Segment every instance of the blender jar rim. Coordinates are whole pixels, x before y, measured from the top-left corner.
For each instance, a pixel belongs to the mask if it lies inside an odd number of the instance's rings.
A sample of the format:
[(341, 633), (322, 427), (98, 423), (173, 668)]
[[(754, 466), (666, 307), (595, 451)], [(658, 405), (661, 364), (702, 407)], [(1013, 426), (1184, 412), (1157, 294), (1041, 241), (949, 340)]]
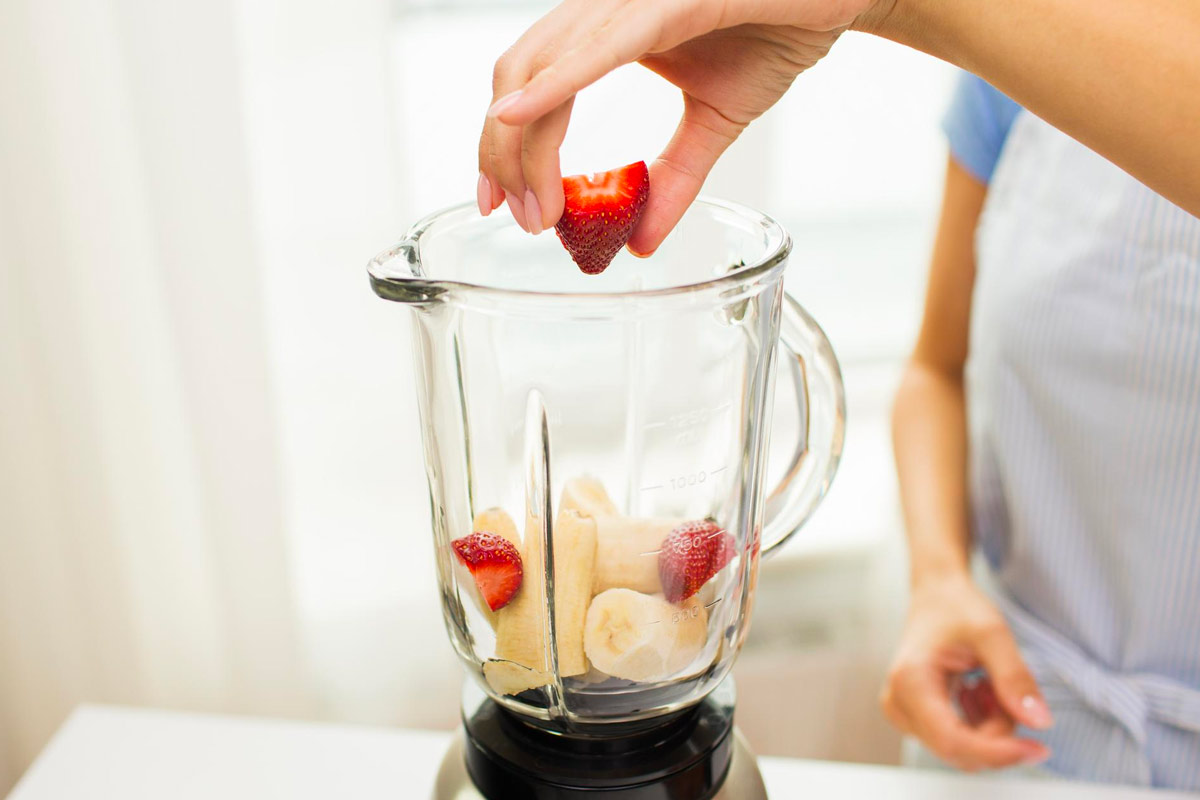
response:
[[(734, 214), (765, 231), (765, 245), (763, 255), (728, 272), (695, 282), (655, 288), (614, 291), (580, 292), (542, 291), (534, 289), (514, 288), (430, 277), (421, 272), (420, 248), (422, 237), (438, 223), (469, 214), (478, 216), (477, 205), (472, 202), (457, 204), (427, 215), (411, 226), (400, 243), (377, 255), (367, 265), (374, 292), (385, 299), (411, 303), (433, 301), (448, 290), (524, 302), (547, 300), (558, 302), (569, 301), (584, 307), (588, 304), (605, 305), (617, 300), (664, 298), (704, 292), (743, 284), (785, 263), (791, 251), (792, 240), (781, 224), (771, 217), (742, 204), (701, 195), (691, 204)], [(404, 271), (399, 271), (393, 266), (397, 260), (404, 262)]]

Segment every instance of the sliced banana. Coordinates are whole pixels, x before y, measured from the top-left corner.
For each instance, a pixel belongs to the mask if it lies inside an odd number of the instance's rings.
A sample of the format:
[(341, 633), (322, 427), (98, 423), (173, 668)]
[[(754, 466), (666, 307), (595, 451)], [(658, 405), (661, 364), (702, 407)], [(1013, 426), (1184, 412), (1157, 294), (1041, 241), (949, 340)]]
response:
[(667, 518), (637, 518), (618, 516), (597, 517), (597, 559), (593, 591), (597, 594), (612, 588), (626, 588), (649, 594), (662, 592), (658, 569), (659, 553), (663, 540), (682, 520)]
[(703, 649), (707, 633), (707, 612), (695, 597), (679, 605), (669, 603), (660, 595), (651, 595), (623, 588), (605, 590), (593, 598), (586, 617), (584, 639), (586, 654), (595, 668), (611, 676), (638, 682), (654, 682), (664, 680), (687, 667)]
[(559, 511), (572, 510), (578, 512), (581, 516), (594, 518), (602, 516), (618, 515), (620, 512), (607, 493), (603, 485), (597, 478), (582, 476), (567, 481), (563, 489), (559, 505)]
[(473, 522), (473, 531), (485, 531), (501, 536), (520, 548), (522, 544), (521, 537), (515, 523), (511, 517), (502, 507), (492, 507), (479, 512), (475, 516)]
[[(484, 664), (484, 674), (490, 686), (500, 694), (514, 694), (553, 682), (546, 634), (548, 609), (543, 561), (540, 520), (531, 516), (527, 523), (523, 558), (524, 584), (512, 601), (497, 612), (496, 641), (496, 660)], [(591, 594), (596, 552), (596, 524), (571, 509), (559, 513), (552, 531), (554, 548), (555, 613), (558, 665), (562, 677), (585, 674), (589, 670), (583, 642), (584, 625)]]

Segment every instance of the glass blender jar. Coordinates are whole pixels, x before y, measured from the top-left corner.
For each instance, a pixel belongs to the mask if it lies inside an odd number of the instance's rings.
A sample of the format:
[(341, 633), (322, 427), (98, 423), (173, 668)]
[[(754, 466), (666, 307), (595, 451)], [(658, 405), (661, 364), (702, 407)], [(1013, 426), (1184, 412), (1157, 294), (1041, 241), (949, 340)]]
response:
[[(464, 736), (443, 765), (438, 797), (755, 798), (762, 789), (752, 757), (732, 729), (733, 689), (727, 675), (748, 631), (760, 558), (784, 544), (815, 510), (834, 476), (843, 444), (844, 396), (837, 360), (819, 325), (782, 289), (791, 240), (775, 220), (733, 203), (699, 199), (653, 257), (638, 260), (623, 251), (602, 275), (583, 275), (553, 236), (530, 237), (498, 214), (483, 219), (471, 204), (449, 209), (417, 222), (400, 244), (371, 260), (368, 272), (376, 294), (412, 308), (420, 412), (442, 607), (449, 637), (469, 675), (464, 702)], [(766, 492), (765, 477), (776, 371), (794, 385), (799, 433), (783, 481)], [(469, 541), (506, 553), (508, 591), (498, 608), (464, 554)]]

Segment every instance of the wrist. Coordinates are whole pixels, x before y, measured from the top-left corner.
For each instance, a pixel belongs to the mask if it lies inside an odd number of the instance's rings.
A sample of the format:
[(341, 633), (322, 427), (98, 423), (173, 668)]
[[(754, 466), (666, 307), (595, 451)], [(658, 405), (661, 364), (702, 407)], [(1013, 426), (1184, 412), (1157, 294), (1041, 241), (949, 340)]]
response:
[(854, 22), (852, 28), (900, 43), (955, 63), (950, 53), (946, 51), (948, 44), (946, 33), (941, 30), (945, 24), (944, 18), (952, 8), (943, 0), (879, 0)]
[(902, 0), (876, 0), (871, 7), (858, 16), (851, 25), (851, 29), (887, 38), (894, 38), (886, 33), (897, 23), (892, 15), (898, 14), (902, 16), (904, 12), (896, 7), (901, 4)]
[(914, 561), (910, 570), (910, 590), (916, 592), (929, 587), (940, 587), (948, 585), (971, 581), (970, 572), (965, 557), (959, 558), (950, 556), (937, 559), (928, 559), (923, 562)]

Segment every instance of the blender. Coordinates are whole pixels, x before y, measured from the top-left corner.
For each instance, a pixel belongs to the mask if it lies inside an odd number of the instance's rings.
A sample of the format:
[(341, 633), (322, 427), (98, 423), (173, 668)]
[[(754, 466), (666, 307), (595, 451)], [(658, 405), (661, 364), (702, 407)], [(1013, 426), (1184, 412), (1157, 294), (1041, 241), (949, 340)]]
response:
[[(697, 200), (657, 252), (645, 260), (623, 253), (600, 275), (582, 275), (553, 236), (530, 237), (500, 215), (480, 217), (473, 204), (452, 208), (420, 220), (399, 244), (371, 260), (368, 270), (375, 293), (412, 309), (419, 406), (442, 610), (449, 638), (466, 670), (461, 731), (442, 764), (435, 792), (437, 800), (480, 798), (691, 800), (766, 797), (754, 757), (733, 725), (735, 694), (729, 670), (748, 632), (760, 559), (782, 546), (812, 514), (833, 478), (841, 452), (845, 409), (839, 366), (820, 326), (782, 289), (791, 240), (777, 221), (737, 204)], [(780, 444), (791, 452), (782, 481), (768, 491), (765, 477), (777, 371), (794, 391), (797, 439)]]

